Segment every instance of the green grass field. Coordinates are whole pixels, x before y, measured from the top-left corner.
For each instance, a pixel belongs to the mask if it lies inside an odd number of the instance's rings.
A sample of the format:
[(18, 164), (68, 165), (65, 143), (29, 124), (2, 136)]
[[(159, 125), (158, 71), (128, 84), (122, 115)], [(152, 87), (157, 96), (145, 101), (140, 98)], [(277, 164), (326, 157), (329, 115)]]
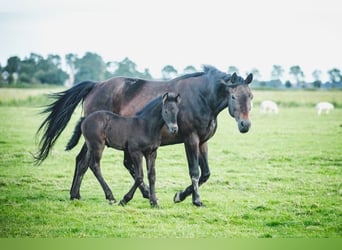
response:
[[(342, 237), (342, 91), (254, 91), (254, 109), (251, 114), (252, 128), (248, 134), (240, 134), (235, 123), (225, 110), (220, 114), (218, 131), (209, 142), (209, 161), (211, 168), (211, 178), (199, 190), (206, 207), (198, 208), (192, 205), (190, 197), (180, 204), (173, 204), (173, 197), (176, 191), (183, 189), (190, 184), (183, 144), (159, 148), (156, 165), (157, 173), (156, 187), (160, 205), (160, 209), (151, 209), (148, 200), (143, 199), (139, 191), (127, 206), (108, 205), (101, 188), (92, 173), (88, 170), (81, 187), (82, 201), (69, 201), (69, 192), (74, 170), (74, 159), (80, 148), (81, 142), (72, 152), (65, 152), (64, 148), (81, 113), (80, 109), (76, 111), (71, 121), (54, 148), (49, 158), (40, 166), (33, 166), (30, 152), (36, 152), (35, 133), (44, 117), (38, 114), (41, 110), (40, 106), (47, 100), (40, 95), (50, 90), (32, 90), (0, 89), (0, 237), (72, 237), (195, 238), (270, 238), (305, 238)], [(123, 153), (106, 148), (102, 162), (103, 174), (117, 199), (121, 199), (132, 183), (132, 179), (122, 165)], [(259, 105), (263, 99), (272, 99), (280, 103), (280, 113), (276, 115), (260, 114)], [(332, 101), (336, 107), (331, 114), (317, 116), (314, 106), (317, 101)]]

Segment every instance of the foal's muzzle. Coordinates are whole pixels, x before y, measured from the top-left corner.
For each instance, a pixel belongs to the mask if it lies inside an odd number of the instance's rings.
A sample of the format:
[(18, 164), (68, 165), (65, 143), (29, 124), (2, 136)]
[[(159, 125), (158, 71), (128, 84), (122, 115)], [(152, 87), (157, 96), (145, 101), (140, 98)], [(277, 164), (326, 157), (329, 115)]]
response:
[(176, 134), (178, 131), (178, 125), (171, 125), (167, 127), (169, 128), (168, 129), (171, 134)]

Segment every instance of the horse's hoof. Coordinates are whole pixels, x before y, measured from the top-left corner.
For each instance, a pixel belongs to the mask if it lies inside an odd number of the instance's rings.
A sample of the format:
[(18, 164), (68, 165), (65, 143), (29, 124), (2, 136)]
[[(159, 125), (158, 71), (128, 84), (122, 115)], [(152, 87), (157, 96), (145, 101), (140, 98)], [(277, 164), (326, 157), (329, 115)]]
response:
[(109, 205), (112, 205), (116, 203), (116, 200), (114, 199), (110, 200), (109, 201)]
[(197, 207), (204, 207), (206, 206), (202, 203), (204, 202), (198, 201), (193, 201), (193, 205), (195, 205)]
[(119, 206), (120, 205), (124, 207), (127, 203), (126, 201), (122, 200), (119, 202)]
[(157, 202), (150, 202), (151, 209), (152, 208), (159, 208), (159, 206)]

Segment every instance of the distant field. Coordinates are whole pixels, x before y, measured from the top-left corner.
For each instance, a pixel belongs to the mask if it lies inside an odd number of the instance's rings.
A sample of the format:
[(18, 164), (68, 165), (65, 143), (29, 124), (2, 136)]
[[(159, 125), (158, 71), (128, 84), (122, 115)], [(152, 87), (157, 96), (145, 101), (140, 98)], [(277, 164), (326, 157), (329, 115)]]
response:
[[(82, 201), (69, 201), (69, 192), (74, 170), (74, 159), (80, 149), (81, 143), (72, 152), (65, 152), (64, 148), (80, 115), (80, 110), (76, 111), (69, 125), (58, 141), (50, 157), (39, 167), (33, 166), (30, 152), (36, 152), (35, 133), (44, 117), (38, 114), (41, 110), (40, 106), (48, 101), (40, 95), (51, 90), (0, 89), (0, 237), (77, 237), (190, 238), (282, 238), (286, 237), (303, 238), (342, 237), (342, 153), (342, 91), (254, 91), (254, 109), (251, 114), (252, 128), (247, 134), (240, 134), (235, 123), (225, 110), (220, 114), (218, 131), (209, 142), (209, 161), (211, 168), (211, 178), (199, 190), (206, 208), (197, 208), (192, 205), (190, 197), (182, 203), (173, 204), (173, 195), (190, 184), (183, 144), (160, 148), (156, 165), (157, 173), (157, 194), (161, 207), (153, 210), (138, 191), (132, 201), (125, 207), (107, 204), (102, 190), (92, 173), (88, 170), (81, 187)], [(132, 179), (122, 165), (122, 152), (106, 149), (102, 163), (103, 174), (117, 199), (122, 198), (132, 184)], [(258, 106), (263, 99), (273, 99), (281, 105), (279, 115), (261, 114)], [(317, 116), (314, 106), (317, 101), (332, 101), (336, 107), (330, 115)]]

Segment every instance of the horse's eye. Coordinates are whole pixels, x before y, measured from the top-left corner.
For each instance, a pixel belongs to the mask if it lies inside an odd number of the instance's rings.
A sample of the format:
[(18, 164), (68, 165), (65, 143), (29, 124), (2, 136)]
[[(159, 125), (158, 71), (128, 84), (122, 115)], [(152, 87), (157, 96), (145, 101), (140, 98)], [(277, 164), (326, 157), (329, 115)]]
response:
[(236, 98), (233, 94), (231, 97), (234, 101)]

